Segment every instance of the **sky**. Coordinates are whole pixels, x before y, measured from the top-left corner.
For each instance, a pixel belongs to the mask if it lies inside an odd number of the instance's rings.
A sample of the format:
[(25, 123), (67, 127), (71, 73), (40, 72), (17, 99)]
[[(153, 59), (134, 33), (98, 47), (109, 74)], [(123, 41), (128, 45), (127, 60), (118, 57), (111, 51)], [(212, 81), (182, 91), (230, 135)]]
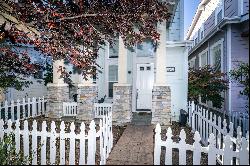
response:
[(188, 31), (188, 29), (192, 22), (192, 20), (196, 12), (198, 6), (201, 1), (202, 0), (184, 0), (184, 36), (185, 38)]

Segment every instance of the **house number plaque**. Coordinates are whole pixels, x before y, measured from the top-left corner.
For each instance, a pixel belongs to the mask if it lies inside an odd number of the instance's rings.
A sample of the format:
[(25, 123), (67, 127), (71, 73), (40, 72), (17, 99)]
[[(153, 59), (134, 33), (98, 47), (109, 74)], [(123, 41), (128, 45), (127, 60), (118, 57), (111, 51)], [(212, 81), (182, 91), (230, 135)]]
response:
[(175, 67), (165, 67), (167, 68), (167, 72), (175, 72)]

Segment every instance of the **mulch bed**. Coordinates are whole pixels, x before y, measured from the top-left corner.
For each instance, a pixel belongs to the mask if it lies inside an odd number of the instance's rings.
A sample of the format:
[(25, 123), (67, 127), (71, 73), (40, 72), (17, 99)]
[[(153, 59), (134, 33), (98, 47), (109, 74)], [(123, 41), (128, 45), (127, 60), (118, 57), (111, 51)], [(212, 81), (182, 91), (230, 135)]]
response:
[[(28, 119), (28, 125), (30, 132), (32, 129), (32, 124), (35, 119), (37, 122), (37, 127), (38, 131), (42, 131), (42, 122), (45, 121), (47, 122), (47, 131), (51, 131), (51, 122), (55, 120), (56, 128), (56, 132), (59, 133), (60, 131), (60, 125), (62, 120), (46, 118), (42, 116), (34, 118), (32, 118)], [(114, 126), (113, 124), (112, 128), (113, 136), (113, 148), (118, 141), (126, 127), (127, 126)], [(67, 119), (69, 120), (64, 120), (65, 124), (65, 131), (66, 133), (70, 132), (70, 124), (75, 121), (75, 133), (78, 134), (80, 133), (80, 126), (81, 122), (77, 120), (71, 119), (72, 120)], [(96, 165), (99, 165), (100, 161), (100, 142), (99, 138), (97, 138), (96, 145)], [(70, 158), (69, 149), (69, 140), (66, 139), (65, 143), (66, 163), (64, 164), (68, 165), (69, 163), (69, 156)], [(56, 156), (56, 164), (59, 164), (60, 160), (60, 149), (60, 142), (58, 138), (57, 137), (56, 144), (57, 151)], [(76, 158), (76, 164), (78, 164), (79, 154), (80, 141), (76, 139), (76, 145), (75, 143), (76, 151), (75, 150)], [(47, 160), (47, 164), (49, 164), (50, 156), (49, 150), (50, 148), (50, 142), (48, 137), (47, 140), (47, 144), (46, 146), (47, 152), (46, 156)], [(38, 139), (38, 164), (40, 164), (41, 156), (40, 157), (41, 145), (41, 141), (39, 137)], [(85, 122), (85, 126), (86, 130), (84, 131), (88, 131), (90, 122)], [(100, 130), (99, 129), (99, 125), (98, 124), (99, 120), (95, 120), (96, 124), (96, 131)], [(23, 128), (24, 120), (20, 121), (20, 125), (21, 131)], [(23, 149), (23, 140), (21, 136), (21, 153)], [(86, 155), (88, 151), (87, 146), (87, 141), (86, 139), (85, 150)], [(31, 153), (31, 147), (32, 149), (31, 140), (31, 135), (30, 138), (30, 155)], [(87, 157), (85, 160), (87, 161)]]
[[(191, 145), (194, 143), (193, 136), (194, 138), (194, 133), (191, 132), (191, 128), (186, 126), (187, 127), (181, 127), (179, 123), (175, 122), (173, 122), (171, 127), (172, 131), (173, 138), (172, 136), (173, 141), (178, 143), (180, 139), (179, 140), (179, 135), (181, 130), (184, 129), (184, 130), (186, 134), (186, 143)], [(172, 158), (173, 156), (172, 164), (175, 165), (179, 165), (179, 154), (178, 149), (173, 149)], [(186, 158), (186, 164), (189, 165), (193, 165), (193, 152), (191, 151), (187, 151)], [(202, 153), (201, 156), (201, 165), (207, 165), (208, 158), (207, 154)], [(165, 147), (162, 147), (161, 160), (161, 165), (165, 165), (165, 151), (166, 151)], [(161, 135), (163, 140), (165, 141), (166, 139), (167, 128), (165, 126), (165, 129), (162, 129)]]

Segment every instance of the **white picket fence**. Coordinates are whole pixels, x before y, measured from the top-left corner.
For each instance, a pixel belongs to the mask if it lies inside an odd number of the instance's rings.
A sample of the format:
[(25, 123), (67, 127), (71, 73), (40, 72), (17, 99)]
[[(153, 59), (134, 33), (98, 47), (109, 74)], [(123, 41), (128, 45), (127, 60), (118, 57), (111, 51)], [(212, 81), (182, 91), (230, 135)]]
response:
[(112, 104), (108, 103), (94, 103), (94, 106), (95, 118), (101, 118), (107, 114), (110, 114), (108, 113), (112, 112)]
[(244, 123), (244, 125), (235, 127), (235, 125), (231, 122), (228, 124), (226, 119), (223, 119), (219, 116), (217, 116), (211, 112), (208, 112), (208, 110), (201, 106), (195, 105), (194, 102), (189, 102), (188, 107), (188, 115), (189, 115), (188, 119), (188, 123), (190, 127), (191, 127), (193, 131), (199, 131), (202, 135), (202, 140), (206, 145), (208, 138), (209, 134), (213, 132), (216, 136), (221, 134), (225, 136), (226, 135), (228, 134), (228, 130), (229, 128), (229, 133), (231, 133), (231, 135), (236, 134), (236, 133), (241, 131), (241, 134), (245, 137), (249, 130), (249, 124)]
[(179, 142), (173, 142), (172, 137), (172, 132), (171, 128), (168, 128), (166, 136), (166, 141), (161, 140), (161, 127), (158, 123), (155, 130), (155, 136), (154, 159), (154, 165), (160, 165), (160, 157), (162, 152), (160, 147), (166, 147), (165, 158), (165, 165), (172, 165), (173, 161), (172, 155), (173, 149), (178, 149), (179, 153), (179, 165), (186, 165), (187, 161), (187, 151), (193, 151), (193, 165), (200, 165), (201, 163), (202, 153), (208, 153), (208, 165), (216, 165), (216, 161), (219, 157), (223, 158), (220, 164), (227, 165), (249, 165), (249, 134), (247, 138), (243, 137), (239, 140), (239, 146), (234, 149), (234, 138), (229, 135), (224, 136), (224, 140), (223, 148), (216, 147), (216, 138), (213, 132), (209, 136), (209, 146), (204, 147), (200, 144), (201, 136), (198, 131), (195, 132), (193, 145), (186, 144), (186, 132), (182, 129), (179, 136), (180, 140)]
[[(8, 135), (12, 132), (15, 136), (14, 139), (17, 153), (21, 151), (23, 152), (24, 156), (32, 156), (32, 163), (26, 163), (28, 164), (37, 165), (38, 163), (43, 165), (50, 164), (57, 164), (64, 165), (66, 164), (73, 165), (77, 164), (82, 165), (96, 165), (96, 159), (97, 139), (101, 140), (100, 141), (100, 165), (106, 164), (106, 161), (113, 146), (112, 121), (112, 114), (104, 116), (100, 121), (99, 126), (100, 129), (97, 133), (96, 128), (95, 121), (91, 121), (88, 132), (86, 131), (85, 124), (82, 122), (80, 126), (80, 133), (75, 133), (76, 126), (75, 126), (74, 122), (71, 123), (69, 132), (65, 132), (65, 125), (64, 121), (61, 122), (60, 127), (60, 131), (56, 130), (56, 125), (54, 121), (52, 121), (50, 130), (47, 130), (47, 125), (46, 121), (43, 122), (41, 131), (38, 131), (37, 124), (36, 120), (33, 121), (32, 130), (28, 130), (28, 122), (29, 121), (25, 120), (23, 129), (20, 128), (20, 124), (19, 120), (16, 121), (14, 129), (11, 127), (13, 123), (9, 120), (7, 124), (7, 129), (4, 128), (4, 121), (0, 119), (0, 139), (3, 139), (4, 135)], [(40, 145), (41, 150), (37, 150), (40, 148), (36, 145)], [(87, 145), (87, 152), (84, 151)], [(68, 154), (66, 152), (68, 148)], [(32, 153), (29, 153), (31, 149)]]
[(40, 98), (33, 97), (32, 99), (30, 98), (27, 99), (27, 101), (24, 97), (22, 100), (18, 100), (15, 102), (12, 100), (9, 104), (8, 101), (3, 102), (5, 103), (0, 104), (0, 119), (2, 119), (5, 121), (9, 120), (10, 118), (12, 122), (13, 122), (18, 119), (20, 119), (19, 120), (37, 116), (44, 115), (46, 110), (45, 103), (46, 105), (46, 99), (45, 101), (44, 97)]
[(77, 109), (77, 102), (63, 102), (63, 114), (65, 117), (70, 116), (76, 116), (78, 112)]
[(242, 128), (243, 136), (248, 130), (249, 132), (249, 115), (248, 113), (236, 112), (232, 112), (229, 116), (230, 123), (231, 121), (234, 125), (234, 129), (235, 129), (239, 126), (243, 127)]

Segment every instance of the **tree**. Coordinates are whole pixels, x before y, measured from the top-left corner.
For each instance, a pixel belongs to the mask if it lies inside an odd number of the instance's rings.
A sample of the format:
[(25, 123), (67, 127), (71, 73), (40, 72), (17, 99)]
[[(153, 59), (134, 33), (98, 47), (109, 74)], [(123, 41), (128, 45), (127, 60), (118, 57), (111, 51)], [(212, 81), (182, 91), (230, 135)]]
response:
[[(8, 8), (5, 12), (21, 21), (25, 25), (37, 30), (40, 33), (28, 33), (20, 32), (17, 27), (12, 26), (8, 32), (12, 36), (15, 42), (27, 44), (27, 43), (32, 44), (40, 51), (48, 56), (52, 56), (54, 60), (59, 59), (66, 59), (82, 71), (84, 76), (88, 74), (94, 74), (93, 66), (97, 66), (96, 61), (100, 47), (107, 42), (112, 43), (114, 38), (116, 38), (120, 35), (124, 40), (126, 46), (132, 46), (139, 42), (139, 43), (148, 38), (154, 39), (153, 40), (156, 45), (159, 38), (159, 34), (156, 28), (157, 22), (161, 22), (170, 18), (170, 14), (168, 10), (171, 4), (161, 0), (76, 0), (21, 0), (15, 1), (6, 0), (0, 5), (8, 6)], [(18, 35), (15, 34), (19, 31)]]
[(228, 81), (222, 77), (225, 77), (225, 74), (220, 72), (221, 71), (216, 71), (210, 66), (205, 66), (205, 67), (197, 69), (190, 69), (189, 73), (188, 82), (188, 97), (192, 100), (198, 102), (200, 96), (203, 100), (208, 101), (212, 101), (214, 107), (221, 108), (222, 108), (222, 104), (224, 100), (224, 99), (221, 94), (221, 93), (226, 91), (228, 88)]
[(238, 83), (244, 86), (244, 90), (240, 91), (240, 94), (243, 95), (247, 96), (249, 99), (249, 64), (247, 63), (240, 63), (238, 67), (235, 69), (230, 71), (230, 77)]

